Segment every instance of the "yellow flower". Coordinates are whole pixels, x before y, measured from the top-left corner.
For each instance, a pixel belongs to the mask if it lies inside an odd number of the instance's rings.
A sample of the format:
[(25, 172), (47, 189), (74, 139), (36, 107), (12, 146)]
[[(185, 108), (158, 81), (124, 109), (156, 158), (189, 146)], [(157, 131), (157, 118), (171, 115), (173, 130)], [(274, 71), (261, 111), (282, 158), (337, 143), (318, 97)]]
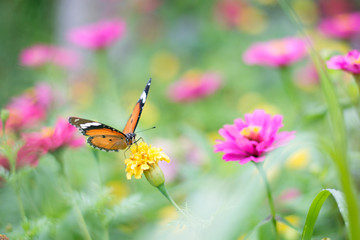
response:
[(258, 34), (264, 31), (267, 25), (267, 18), (265, 14), (265, 12), (260, 9), (250, 6), (246, 7), (243, 7), (242, 10), (241, 14), (238, 18), (238, 28), (243, 31), (249, 34)]
[(318, 11), (318, 7), (314, 1), (308, 0), (296, 0), (292, 2), (292, 6), (295, 11), (298, 15), (303, 23), (307, 24), (307, 25), (316, 23), (318, 19), (319, 16)]
[(306, 149), (301, 149), (292, 154), (288, 159), (286, 163), (286, 166), (291, 169), (303, 169), (309, 164), (311, 156), (310, 150), (305, 148)]
[[(286, 239), (292, 240), (293, 239), (299, 239), (299, 233), (294, 229), (290, 227), (286, 224), (282, 222), (278, 222), (277, 227), (278, 232)], [(298, 216), (292, 215), (288, 215), (290, 216), (286, 216), (285, 218), (288, 222), (297, 227), (298, 227), (300, 223), (300, 219)]]
[(180, 68), (180, 64), (179, 60), (176, 55), (175, 55), (170, 52), (162, 51), (157, 53), (152, 57), (150, 65), (150, 72), (154, 79), (158, 79), (161, 81), (168, 81), (172, 79), (178, 72)]
[(110, 194), (112, 197), (111, 201), (110, 199), (110, 204), (116, 205), (114, 204), (118, 203), (128, 195), (130, 190), (128, 189), (127, 185), (119, 181), (113, 180), (114, 181), (110, 181), (105, 185), (110, 188)]
[[(170, 162), (169, 157), (164, 153), (163, 153), (161, 148), (152, 147), (150, 144), (149, 146), (144, 142), (140, 142), (140, 143), (132, 145), (130, 149), (131, 151), (129, 158), (125, 160), (127, 176), (127, 179), (130, 180), (134, 174), (136, 179), (140, 179), (143, 172), (144, 173), (150, 175), (154, 177), (158, 176), (162, 174), (155, 174), (156, 176), (154, 176), (153, 170), (159, 171), (158, 162), (163, 161)], [(149, 179), (147, 175), (148, 180), (152, 184)], [(159, 185), (163, 183), (162, 181)], [(162, 177), (163, 179), (163, 174)]]
[(6, 235), (0, 234), (0, 240), (9, 240), (9, 239)]

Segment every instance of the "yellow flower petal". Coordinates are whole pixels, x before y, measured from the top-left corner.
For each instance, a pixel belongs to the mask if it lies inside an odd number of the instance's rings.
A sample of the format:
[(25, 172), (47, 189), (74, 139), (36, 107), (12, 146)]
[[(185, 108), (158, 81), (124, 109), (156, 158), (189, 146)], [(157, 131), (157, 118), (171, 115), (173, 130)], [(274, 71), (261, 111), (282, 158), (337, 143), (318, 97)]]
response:
[(156, 165), (157, 165), (159, 161), (164, 161), (169, 162), (170, 160), (168, 156), (164, 153), (163, 153), (161, 148), (157, 148), (147, 144), (143, 142), (136, 144), (132, 145), (130, 150), (131, 152), (129, 158), (124, 161), (126, 165), (127, 179), (131, 179), (132, 175), (137, 179), (141, 178), (143, 172), (152, 169)]

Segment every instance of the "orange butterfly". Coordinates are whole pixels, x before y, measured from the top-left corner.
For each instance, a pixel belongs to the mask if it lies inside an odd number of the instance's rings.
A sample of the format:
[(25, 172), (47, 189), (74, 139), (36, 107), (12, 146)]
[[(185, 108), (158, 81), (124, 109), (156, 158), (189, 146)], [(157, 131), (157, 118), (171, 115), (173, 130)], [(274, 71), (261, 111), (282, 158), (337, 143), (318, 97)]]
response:
[(122, 132), (111, 127), (96, 121), (89, 120), (76, 117), (69, 117), (69, 123), (74, 126), (78, 128), (83, 135), (88, 136), (87, 142), (93, 147), (100, 150), (109, 151), (117, 151), (122, 150), (130, 146), (135, 142), (135, 138), (136, 134), (134, 132), (139, 121), (149, 90), (151, 82), (151, 77), (145, 88), (136, 104), (130, 117), (125, 126)]

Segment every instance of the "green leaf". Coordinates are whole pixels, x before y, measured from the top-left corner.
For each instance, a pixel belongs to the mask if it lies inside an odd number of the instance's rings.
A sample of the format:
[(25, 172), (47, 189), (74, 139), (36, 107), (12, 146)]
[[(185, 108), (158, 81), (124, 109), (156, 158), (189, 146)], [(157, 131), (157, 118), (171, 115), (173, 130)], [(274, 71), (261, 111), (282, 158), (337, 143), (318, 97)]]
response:
[(316, 196), (312, 203), (308, 212), (301, 239), (304, 240), (310, 240), (312, 236), (316, 221), (319, 213), (326, 199), (331, 195), (333, 196), (336, 202), (340, 212), (344, 220), (346, 225), (348, 225), (348, 219), (346, 205), (342, 192), (339, 191), (334, 189), (324, 189)]

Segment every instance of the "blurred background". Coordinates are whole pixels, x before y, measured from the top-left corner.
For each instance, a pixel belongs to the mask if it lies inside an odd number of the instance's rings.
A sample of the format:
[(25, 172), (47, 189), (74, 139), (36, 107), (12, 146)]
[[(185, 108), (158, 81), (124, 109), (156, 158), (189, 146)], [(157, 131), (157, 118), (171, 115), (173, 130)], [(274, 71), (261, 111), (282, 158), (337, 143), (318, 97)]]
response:
[[(179, 0), (170, 1), (158, 0), (61, 0), (57, 1), (41, 0), (0, 1), (0, 107), (5, 108), (17, 97), (32, 91), (41, 83), (50, 88), (51, 104), (42, 120), (18, 132), (18, 136), (54, 126), (58, 118), (74, 116), (95, 120), (122, 130), (148, 79), (152, 78), (151, 89), (136, 131), (157, 127), (137, 134), (149, 144), (162, 148), (172, 161), (168, 164), (161, 163), (168, 189), (174, 200), (189, 213), (186, 218), (180, 216), (164, 197), (144, 179), (126, 180), (123, 151), (116, 153), (98, 152), (94, 155), (91, 147), (66, 148), (64, 152), (65, 171), (73, 190), (65, 196), (57, 175), (57, 165), (53, 156), (48, 154), (41, 157), (38, 164), (24, 170), (20, 177), (20, 193), (29, 222), (28, 232), (22, 227), (15, 192), (4, 180), (0, 192), (0, 232), (16, 239), (85, 239), (71, 203), (77, 201), (93, 239), (232, 239), (268, 239), (272, 229), (270, 223), (260, 224), (269, 214), (264, 186), (254, 166), (222, 161), (220, 153), (214, 153), (213, 146), (220, 137), (218, 130), (226, 124), (233, 124), (234, 119), (243, 118), (244, 114), (260, 108), (271, 114), (283, 114), (284, 131), (297, 131), (296, 139), (268, 155), (265, 165), (273, 192), (277, 212), (298, 229), (302, 229), (311, 200), (323, 187), (339, 188), (333, 164), (319, 142), (319, 137), (328, 134), (328, 123), (321, 112), (325, 105), (316, 71), (308, 56), (291, 65), (288, 77), (292, 79), (307, 115), (301, 115), (288, 99), (278, 69), (261, 66), (248, 66), (243, 59), (243, 53), (254, 43), (300, 35), (297, 30), (275, 0), (221, 0), (201, 1)], [(353, 0), (287, 0), (299, 16), (324, 60), (335, 54), (345, 54), (348, 50), (360, 47), (360, 33), (345, 39), (330, 36), (319, 29), (320, 22), (340, 14), (360, 11), (360, 2)], [(320, 215), (313, 238), (346, 239), (344, 223), (333, 199), (328, 201)], [(85, 26), (91, 26), (113, 20), (119, 31), (113, 38), (99, 47), (78, 43), (72, 33)], [(340, 99), (357, 96), (350, 75), (332, 72)], [(359, 117), (349, 110), (346, 120), (355, 143)], [(300, 233), (289, 226), (280, 224), (279, 231), (283, 239), (299, 239)], [(186, 93), (186, 86), (203, 83), (199, 94)], [(61, 49), (60, 53), (45, 61), (44, 45), (47, 51)], [(359, 147), (350, 141), (353, 157), (357, 159)], [(43, 46), (32, 52), (24, 53), (35, 46)]]

